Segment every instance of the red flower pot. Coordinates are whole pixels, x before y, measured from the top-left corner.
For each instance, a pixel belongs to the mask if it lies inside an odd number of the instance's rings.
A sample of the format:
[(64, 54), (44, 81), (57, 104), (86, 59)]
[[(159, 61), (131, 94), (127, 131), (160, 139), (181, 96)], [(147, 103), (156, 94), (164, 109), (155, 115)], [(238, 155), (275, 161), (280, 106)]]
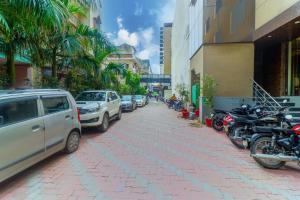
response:
[(206, 118), (205, 121), (207, 127), (212, 127), (212, 119), (208, 118)]
[(181, 114), (182, 112), (182, 118), (187, 119), (189, 118), (189, 112), (185, 111), (187, 110), (182, 110)]

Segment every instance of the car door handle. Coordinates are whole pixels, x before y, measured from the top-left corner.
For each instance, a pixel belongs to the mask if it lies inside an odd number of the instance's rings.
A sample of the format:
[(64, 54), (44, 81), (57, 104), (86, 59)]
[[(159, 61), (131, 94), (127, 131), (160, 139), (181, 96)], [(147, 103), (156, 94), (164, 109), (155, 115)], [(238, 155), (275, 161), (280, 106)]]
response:
[(71, 118), (71, 117), (72, 116), (68, 115), (66, 116), (65, 117), (66, 121), (67, 120)]
[(40, 125), (36, 125), (32, 127), (32, 132), (36, 133), (37, 132), (41, 129), (41, 126)]

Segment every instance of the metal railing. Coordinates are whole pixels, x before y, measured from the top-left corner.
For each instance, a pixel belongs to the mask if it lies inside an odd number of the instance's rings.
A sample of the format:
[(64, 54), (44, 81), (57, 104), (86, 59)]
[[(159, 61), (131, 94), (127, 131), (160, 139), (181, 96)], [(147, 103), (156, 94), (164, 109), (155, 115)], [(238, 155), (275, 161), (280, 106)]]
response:
[(278, 110), (283, 107), (266, 91), (255, 81), (252, 78), (253, 86), (253, 90), (254, 96), (256, 103), (267, 108), (269, 110), (267, 111), (273, 112), (278, 111)]

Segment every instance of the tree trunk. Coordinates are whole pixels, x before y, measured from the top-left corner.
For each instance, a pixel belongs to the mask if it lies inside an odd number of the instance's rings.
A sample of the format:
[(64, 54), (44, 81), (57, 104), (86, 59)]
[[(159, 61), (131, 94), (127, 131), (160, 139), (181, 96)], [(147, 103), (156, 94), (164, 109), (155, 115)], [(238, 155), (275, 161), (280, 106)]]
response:
[(53, 78), (57, 78), (57, 59), (56, 61), (57, 48), (54, 48), (52, 52), (52, 76)]
[(7, 73), (9, 80), (8, 84), (10, 87), (14, 87), (16, 82), (16, 76), (15, 59), (15, 53), (13, 47), (9, 47), (7, 51), (6, 52), (6, 58), (7, 62), (6, 60)]

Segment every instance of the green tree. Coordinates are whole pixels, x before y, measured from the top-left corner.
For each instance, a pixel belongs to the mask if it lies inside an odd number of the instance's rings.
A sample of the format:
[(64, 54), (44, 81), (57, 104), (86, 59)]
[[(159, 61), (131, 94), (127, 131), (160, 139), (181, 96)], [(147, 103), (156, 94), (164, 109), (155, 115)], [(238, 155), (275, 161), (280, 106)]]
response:
[(64, 6), (63, 1), (55, 0), (42, 0), (44, 1), (36, 0), (4, 0), (0, 2), (0, 32), (1, 30), (0, 39), (0, 50), (5, 53), (7, 62), (6, 63), (7, 74), (9, 78), (9, 84), (12, 85), (15, 83), (15, 54), (18, 53), (22, 54), (30, 45), (28, 39), (32, 33), (33, 28), (38, 24), (45, 26), (51, 26), (60, 29), (68, 15), (68, 13)]

